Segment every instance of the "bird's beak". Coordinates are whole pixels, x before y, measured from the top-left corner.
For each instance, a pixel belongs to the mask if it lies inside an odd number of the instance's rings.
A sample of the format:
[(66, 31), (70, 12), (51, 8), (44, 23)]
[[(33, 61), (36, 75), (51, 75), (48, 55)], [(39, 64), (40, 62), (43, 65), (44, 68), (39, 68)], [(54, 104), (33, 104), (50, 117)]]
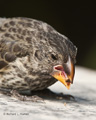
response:
[(71, 59), (70, 57), (68, 61), (65, 65), (65, 67), (64, 67), (61, 65), (57, 65), (53, 67), (53, 73), (52, 71), (51, 75), (62, 83), (68, 88), (66, 89), (70, 89), (70, 86), (73, 82), (74, 73), (75, 73), (74, 65), (71, 60)]

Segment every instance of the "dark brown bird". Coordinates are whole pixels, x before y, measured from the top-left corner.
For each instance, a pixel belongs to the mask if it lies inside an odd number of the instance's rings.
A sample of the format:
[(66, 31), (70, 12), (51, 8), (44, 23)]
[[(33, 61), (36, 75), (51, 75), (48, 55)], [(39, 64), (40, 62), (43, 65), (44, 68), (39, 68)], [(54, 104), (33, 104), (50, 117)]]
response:
[(63, 35), (62, 35), (49, 25), (41, 21), (36, 20), (27, 18), (9, 18), (5, 19), (1, 18), (0, 21), (0, 88), (4, 88), (14, 90), (20, 90), (18, 91), (27, 90), (31, 90), (33, 91), (40, 90), (44, 89), (53, 84), (58, 80), (62, 82), (69, 90), (71, 83), (73, 83), (74, 71), (75, 58), (77, 53), (77, 49), (69, 39)]

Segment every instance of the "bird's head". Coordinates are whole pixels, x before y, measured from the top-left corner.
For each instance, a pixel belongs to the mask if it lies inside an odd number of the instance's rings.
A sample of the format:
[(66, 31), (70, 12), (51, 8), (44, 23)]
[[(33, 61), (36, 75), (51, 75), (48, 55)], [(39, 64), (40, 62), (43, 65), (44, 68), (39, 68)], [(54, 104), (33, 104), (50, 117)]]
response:
[[(70, 89), (70, 85), (73, 84), (73, 80), (75, 72), (75, 65), (74, 65), (76, 61), (75, 58), (77, 53), (77, 49), (76, 48), (71, 41), (66, 38), (65, 40), (64, 38), (64, 42), (61, 43), (63, 44), (58, 43), (60, 44), (57, 44), (57, 49), (53, 50), (55, 51), (56, 55), (55, 53), (54, 55), (52, 51), (51, 56), (52, 60), (53, 58), (54, 64), (52, 70), (53, 71), (49, 74), (58, 80), (65, 85), (67, 89)], [(59, 47), (58, 49), (59, 45), (61, 45), (60, 47), (60, 49)], [(58, 41), (60, 42), (62, 41)], [(54, 49), (54, 47), (52, 48)]]
[(37, 50), (35, 50), (35, 57), (38, 62), (38, 66), (37, 67), (39, 66), (38, 71), (39, 69), (39, 72), (43, 74), (43, 73), (46, 74), (51, 75), (49, 76), (53, 77), (58, 80), (62, 83), (68, 88), (66, 89), (69, 89), (71, 84), (73, 83), (74, 74), (75, 70), (74, 63), (75, 65), (75, 60), (77, 52), (77, 49), (70, 40), (66, 37), (60, 34), (53, 29), (51, 30), (48, 31), (50, 32), (43, 32), (43, 36), (41, 31), (41, 34), (42, 36), (39, 41), (41, 41), (37, 44), (39, 44)]

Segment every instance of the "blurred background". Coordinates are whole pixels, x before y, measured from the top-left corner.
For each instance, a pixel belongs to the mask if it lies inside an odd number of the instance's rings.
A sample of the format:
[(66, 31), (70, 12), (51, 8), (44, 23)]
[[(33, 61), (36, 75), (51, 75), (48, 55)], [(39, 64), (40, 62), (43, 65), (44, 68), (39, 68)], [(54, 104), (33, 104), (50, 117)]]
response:
[(14, 0), (5, 0), (1, 1), (0, 2), (0, 17), (7, 17), (5, 18), (12, 17), (27, 17), (36, 19), (47, 22), (49, 24), (54, 27), (57, 31), (65, 35), (66, 36), (78, 47), (77, 64), (78, 65), (86, 67), (93, 69), (96, 69), (96, 7), (95, 3), (89, 2), (88, 1), (84, 3), (85, 2), (80, 3), (82, 2), (77, 1), (77, 3), (72, 1), (58, 0), (18, 0), (20, 1)]

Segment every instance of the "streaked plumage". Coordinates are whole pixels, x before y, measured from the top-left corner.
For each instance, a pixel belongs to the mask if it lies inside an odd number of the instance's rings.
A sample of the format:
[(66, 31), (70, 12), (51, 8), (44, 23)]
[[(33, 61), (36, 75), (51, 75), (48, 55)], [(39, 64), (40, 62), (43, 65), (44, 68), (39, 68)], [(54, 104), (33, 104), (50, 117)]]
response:
[(51, 85), (57, 81), (57, 80), (50, 75), (51, 71), (52, 73), (53, 66), (60, 64), (61, 64), (66, 67), (65, 63), (68, 61), (68, 56), (70, 56), (74, 64), (77, 51), (76, 48), (70, 40), (66, 37), (57, 32), (56, 30), (49, 25), (43, 22), (37, 20), (26, 18), (12, 18), (2, 19), (1, 17), (0, 22), (0, 88), (4, 88), (20, 90), (28, 90), (26, 89), (33, 90), (41, 90)]

